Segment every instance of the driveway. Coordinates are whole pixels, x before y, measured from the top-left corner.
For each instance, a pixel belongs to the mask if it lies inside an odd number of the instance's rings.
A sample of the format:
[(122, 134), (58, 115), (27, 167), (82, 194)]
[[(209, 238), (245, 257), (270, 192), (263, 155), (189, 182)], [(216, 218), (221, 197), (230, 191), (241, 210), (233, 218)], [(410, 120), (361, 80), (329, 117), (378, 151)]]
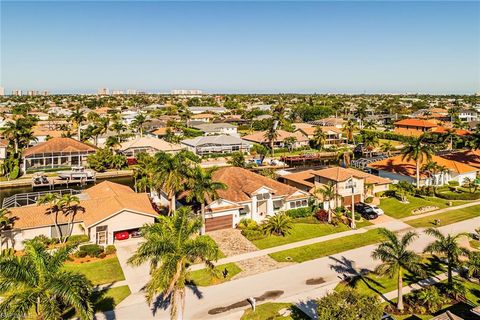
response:
[(135, 238), (116, 242), (115, 245), (117, 249), (117, 256), (125, 276), (128, 285), (132, 293), (136, 293), (141, 291), (141, 290), (149, 279), (149, 268), (148, 264), (144, 264), (140, 266), (136, 267), (127, 264), (127, 260), (133, 255), (136, 250), (138, 246), (143, 240), (143, 238)]

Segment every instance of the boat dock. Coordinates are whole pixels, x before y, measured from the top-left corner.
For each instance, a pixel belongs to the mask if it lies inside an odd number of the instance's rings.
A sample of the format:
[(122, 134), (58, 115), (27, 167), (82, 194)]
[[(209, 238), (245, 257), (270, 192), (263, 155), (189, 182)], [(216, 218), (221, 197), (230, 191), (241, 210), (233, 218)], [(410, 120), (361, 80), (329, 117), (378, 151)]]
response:
[(326, 160), (335, 159), (337, 156), (337, 152), (322, 152), (318, 153), (311, 153), (295, 155), (283, 156), (279, 159), (283, 162), (290, 165), (295, 165), (304, 164), (312, 162), (316, 162)]
[(90, 178), (84, 177), (86, 178), (72, 179), (61, 179), (54, 177), (42, 177), (42, 179), (37, 181), (33, 178), (31, 183), (32, 185), (32, 189), (41, 188), (45, 188), (54, 189), (58, 186), (65, 186), (67, 187), (75, 185), (85, 185), (91, 183), (96, 183), (96, 177)]

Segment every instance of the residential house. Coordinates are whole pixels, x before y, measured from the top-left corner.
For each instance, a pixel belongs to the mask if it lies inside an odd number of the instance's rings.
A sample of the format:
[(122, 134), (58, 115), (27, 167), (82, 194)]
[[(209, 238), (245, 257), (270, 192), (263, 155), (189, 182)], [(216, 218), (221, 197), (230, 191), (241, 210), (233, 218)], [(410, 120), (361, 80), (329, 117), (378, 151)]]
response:
[(123, 154), (128, 158), (135, 158), (136, 155), (140, 153), (147, 153), (152, 155), (160, 151), (170, 153), (174, 153), (178, 152), (184, 148), (184, 147), (178, 144), (173, 144), (161, 139), (149, 137), (140, 137), (135, 139), (123, 142), (120, 146), (118, 151)]
[(296, 130), (302, 132), (306, 136), (307, 136), (309, 140), (313, 140), (315, 136), (315, 133), (318, 127), (325, 135), (325, 147), (328, 147), (336, 145), (340, 145), (346, 143), (347, 139), (342, 135), (342, 130), (336, 127), (332, 126), (320, 126), (316, 127), (305, 127)]
[(69, 167), (74, 166), (80, 166), (86, 164), (86, 159), (88, 155), (96, 152), (97, 148), (89, 144), (83, 143), (71, 138), (53, 138), (24, 150), (23, 155), (22, 171), (27, 172), (27, 171)]
[(251, 143), (240, 138), (232, 136), (226, 135), (215, 135), (213, 136), (202, 136), (189, 139), (182, 140), (181, 144), (187, 147), (191, 151), (201, 156), (203, 155), (224, 153), (227, 154), (238, 151), (245, 152), (249, 152), (252, 145)]
[[(464, 184), (466, 177), (473, 180), (476, 179), (477, 173), (480, 169), (472, 166), (471, 165), (442, 157), (433, 155), (430, 160), (445, 168), (445, 172), (429, 173), (424, 171), (420, 171), (420, 186), (432, 186), (430, 185), (441, 186), (448, 183), (450, 180), (457, 181), (460, 185)], [(395, 181), (406, 181), (416, 185), (416, 161), (404, 159), (402, 155), (392, 157), (371, 163), (366, 166), (371, 169), (373, 173), (377, 174), (381, 177), (388, 178)], [(426, 159), (420, 163), (420, 167), (427, 163)]]
[(394, 133), (407, 136), (413, 136), (418, 137), (425, 133), (429, 132), (439, 126), (432, 121), (416, 119), (404, 119), (394, 123)]
[(223, 167), (214, 172), (213, 177), (213, 181), (222, 182), (227, 186), (226, 190), (218, 190), (218, 199), (213, 201), (209, 200), (206, 207), (206, 230), (211, 231), (221, 229), (236, 227), (240, 220), (248, 218), (258, 222), (262, 221), (267, 217), (276, 214), (281, 211), (298, 208), (307, 207), (308, 203), (309, 194), (305, 192), (242, 168), (234, 167)]
[(201, 123), (203, 124), (199, 124), (192, 126), (192, 127), (201, 131), (207, 136), (208, 135), (220, 135), (225, 134), (223, 135), (239, 136), (237, 130), (237, 126), (227, 123)]
[[(292, 148), (298, 148), (308, 146), (309, 140), (307, 136), (303, 133), (299, 131), (292, 132), (288, 132), (283, 130), (277, 130), (277, 136), (274, 140), (274, 148), (281, 148), (288, 147), (287, 140), (287, 138), (295, 138)], [(241, 137), (245, 140), (269, 146), (269, 141), (266, 136), (267, 131), (259, 131), (252, 134)]]
[[(78, 195), (80, 202), (74, 215), (73, 222), (72, 235), (78, 235), (87, 234), (91, 242), (101, 245), (108, 245), (115, 243), (115, 234), (118, 232), (135, 230), (147, 223), (153, 223), (158, 215), (152, 206), (147, 193), (135, 193), (130, 187), (108, 181), (104, 181), (86, 190)], [(54, 224), (54, 217), (48, 213), (49, 205), (30, 205), (9, 209), (13, 224), (13, 228), (3, 232), (3, 239), (16, 249), (23, 249), (23, 241), (32, 239), (37, 236), (45, 236), (49, 238), (59, 238), (58, 231)], [(67, 235), (71, 215), (66, 216), (60, 212), (58, 219), (61, 236)]]
[(466, 122), (475, 121), (479, 120), (478, 116), (478, 112), (474, 110), (466, 109), (462, 109), (461, 111), (460, 109), (458, 116), (461, 121)]
[(188, 107), (188, 109), (192, 114), (197, 115), (195, 114), (209, 113), (222, 114), (228, 111), (227, 110), (227, 109), (223, 107), (207, 106), (191, 106), (193, 107)]
[(316, 120), (311, 122), (311, 124), (315, 125), (331, 127), (335, 127), (339, 129), (342, 129), (344, 125), (345, 122), (346, 121), (341, 118), (329, 117), (331, 118), (327, 118)]
[(210, 113), (203, 113), (201, 114), (193, 114), (190, 118), (191, 121), (202, 122), (207, 123), (212, 122), (215, 117), (218, 117), (214, 114)]

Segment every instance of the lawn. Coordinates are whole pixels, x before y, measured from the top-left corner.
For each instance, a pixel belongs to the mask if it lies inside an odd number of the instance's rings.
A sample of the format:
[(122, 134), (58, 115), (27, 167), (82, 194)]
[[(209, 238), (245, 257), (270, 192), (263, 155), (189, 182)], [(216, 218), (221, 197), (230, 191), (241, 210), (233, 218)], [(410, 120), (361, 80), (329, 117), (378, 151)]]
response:
[[(355, 287), (358, 291), (366, 294), (387, 293), (397, 289), (397, 281), (396, 277), (391, 278), (387, 276), (379, 276), (373, 273), (369, 273), (356, 279)], [(422, 269), (426, 271), (427, 273), (425, 277), (420, 277), (413, 275), (407, 271), (403, 278), (404, 287), (423, 279), (431, 277), (444, 272), (444, 268), (439, 259), (434, 256), (426, 256), (423, 260), (422, 265), (423, 263)], [(346, 287), (347, 283), (340, 282), (334, 290), (339, 291)]]
[(125, 286), (121, 286), (108, 289), (102, 291), (94, 292), (92, 296), (94, 300), (94, 306), (96, 312), (101, 312), (113, 310), (118, 304), (131, 294), (130, 288), (126, 284)]
[[(225, 282), (230, 280), (234, 276), (242, 271), (235, 263), (230, 263), (221, 265), (215, 267), (215, 275), (210, 270), (204, 269), (198, 270), (191, 272), (189, 279), (191, 281), (197, 286), (208, 286), (217, 284)], [(227, 272), (226, 276), (224, 276), (225, 268)]]
[(319, 237), (339, 232), (350, 230), (350, 228), (343, 224), (338, 225), (336, 227), (330, 224), (320, 223), (294, 223), (289, 235), (284, 237), (280, 236), (270, 235), (265, 238), (258, 240), (253, 240), (252, 242), (257, 248), (262, 249), (278, 246), (290, 243), (304, 240), (312, 238)]
[[(450, 211), (421, 218), (408, 221), (406, 223), (416, 228), (421, 227), (438, 227), (469, 219), (474, 218), (480, 216), (480, 204), (475, 206)], [(439, 225), (434, 225), (433, 221), (437, 219), (441, 221)]]
[(255, 312), (250, 308), (245, 310), (243, 315), (239, 320), (263, 320), (267, 319), (284, 320), (305, 320), (309, 319), (304, 313), (293, 305), (289, 303), (277, 303), (269, 302), (256, 306)]
[(279, 262), (292, 262), (292, 261), (300, 263), (306, 261), (319, 258), (330, 255), (379, 242), (383, 240), (383, 236), (380, 234), (378, 229), (373, 229), (364, 233), (347, 236), (322, 242), (317, 243), (296, 248), (282, 251), (270, 254), (272, 258)]
[(476, 248), (474, 249), (479, 249), (480, 251), (480, 241), (478, 240), (470, 240), (469, 242), (471, 247)]
[(85, 274), (86, 276), (94, 285), (105, 284), (123, 280), (125, 279), (123, 272), (117, 257), (111, 258), (106, 258), (102, 260), (98, 260), (93, 262), (78, 263), (67, 263), (64, 267), (66, 270), (78, 272)]
[[(397, 219), (412, 216), (412, 210), (425, 206), (435, 206), (440, 209), (448, 207), (449, 200), (442, 199), (434, 197), (423, 197), (423, 198), (411, 196), (410, 195), (406, 197), (410, 203), (401, 203), (398, 199), (394, 197), (385, 198), (381, 198), (379, 207), (383, 209), (386, 214)], [(470, 201), (452, 201), (453, 206), (464, 204)]]

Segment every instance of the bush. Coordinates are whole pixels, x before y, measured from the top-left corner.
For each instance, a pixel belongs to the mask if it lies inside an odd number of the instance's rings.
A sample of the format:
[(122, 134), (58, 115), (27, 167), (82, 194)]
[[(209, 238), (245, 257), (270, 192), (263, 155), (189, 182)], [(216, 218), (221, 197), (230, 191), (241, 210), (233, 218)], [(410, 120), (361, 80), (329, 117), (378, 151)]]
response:
[(83, 258), (87, 256), (88, 255), (87, 252), (83, 251), (78, 251), (75, 253), (75, 257), (79, 258)]
[(460, 185), (458, 181), (454, 180), (450, 180), (452, 181), (448, 181), (448, 184), (451, 186), (458, 186)]
[(364, 202), (367, 203), (372, 203), (374, 198), (372, 197), (367, 197)]
[(327, 211), (323, 209), (319, 209), (315, 214), (315, 218), (322, 222), (328, 222), (328, 219), (329, 215)]
[(294, 218), (301, 218), (308, 217), (313, 215), (313, 212), (312, 207), (307, 207), (305, 208), (291, 209), (286, 211), (286, 213), (289, 217)]
[(73, 235), (69, 237), (67, 241), (68, 244), (77, 245), (82, 243), (90, 241), (88, 235)]
[(106, 257), (106, 253), (105, 252), (101, 252), (100, 255), (99, 253), (97, 257), (101, 259), (105, 258)]
[(258, 230), (252, 229), (245, 229), (241, 231), (242, 235), (246, 237), (247, 239), (251, 241), (258, 240), (262, 239), (266, 237), (263, 231), (259, 229)]
[(87, 244), (89, 245), (84, 245), (79, 247), (79, 251), (87, 252), (86, 253), (87, 255), (91, 257), (99, 257), (100, 254), (104, 252), (104, 247), (96, 244)]
[(107, 255), (116, 253), (116, 249), (114, 245), (110, 245), (106, 246), (105, 250), (105, 254)]
[(480, 199), (480, 192), (476, 193), (459, 193), (450, 191), (440, 192), (437, 191), (436, 196), (443, 199), (450, 200), (475, 200)]
[(283, 212), (272, 216), (268, 216), (265, 222), (262, 226), (262, 228), (265, 233), (270, 235), (285, 236), (289, 234), (292, 227), (292, 218)]

